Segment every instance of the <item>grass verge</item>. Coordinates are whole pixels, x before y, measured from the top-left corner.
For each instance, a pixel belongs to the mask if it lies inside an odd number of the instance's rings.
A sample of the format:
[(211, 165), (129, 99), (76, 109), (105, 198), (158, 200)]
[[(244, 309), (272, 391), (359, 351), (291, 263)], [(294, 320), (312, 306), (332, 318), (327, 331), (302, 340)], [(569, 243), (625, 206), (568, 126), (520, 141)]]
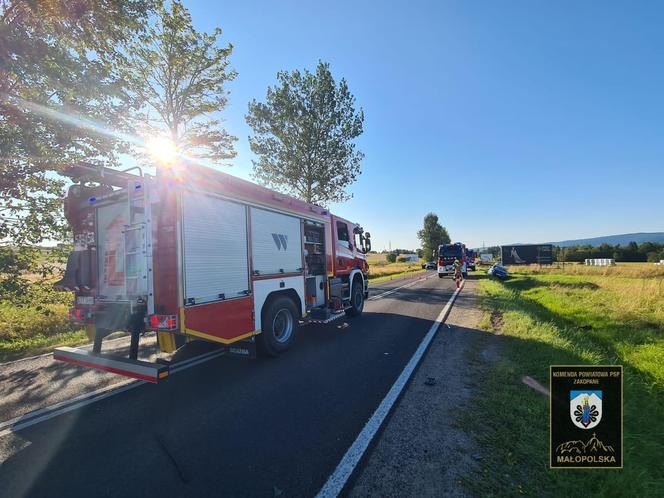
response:
[(83, 330), (61, 333), (50, 336), (39, 334), (26, 338), (21, 338), (13, 340), (0, 340), (0, 363), (49, 352), (57, 347), (64, 346), (76, 346), (89, 343), (89, 339)]
[[(664, 467), (660, 464), (664, 451), (664, 306), (664, 285), (661, 278), (642, 278), (635, 276), (583, 273), (576, 271), (521, 269), (505, 282), (484, 279), (481, 283), (482, 300), (486, 313), (482, 327), (496, 332), (502, 354), (477, 392), (474, 409), (465, 416), (464, 424), (484, 450), (481, 475), (469, 476), (464, 482), (475, 493), (482, 496), (524, 495), (573, 496), (583, 493), (595, 496), (660, 496), (664, 485)], [(523, 385), (522, 378), (528, 375), (547, 387), (549, 364), (599, 364), (624, 364), (624, 470), (548, 470), (549, 398)]]

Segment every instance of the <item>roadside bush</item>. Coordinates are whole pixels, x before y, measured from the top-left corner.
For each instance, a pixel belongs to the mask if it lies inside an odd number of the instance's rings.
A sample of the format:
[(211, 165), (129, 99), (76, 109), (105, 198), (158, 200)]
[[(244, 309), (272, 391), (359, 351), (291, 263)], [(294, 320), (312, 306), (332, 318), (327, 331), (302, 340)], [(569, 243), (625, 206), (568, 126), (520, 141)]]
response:
[(73, 306), (74, 300), (74, 296), (72, 292), (57, 291), (53, 289), (53, 281), (34, 282), (29, 286), (25, 295), (25, 299), (20, 302), (14, 304), (33, 306), (36, 304), (47, 305), (55, 304), (64, 305), (69, 307)]
[(0, 249), (0, 300), (5, 301), (10, 300), (14, 301), (19, 297), (24, 295), (29, 287), (29, 282), (24, 275), (31, 267), (35, 258), (32, 253), (16, 251), (12, 247), (2, 246)]
[(60, 292), (53, 290), (51, 281), (43, 281), (29, 284), (22, 295), (16, 297), (11, 301), (4, 299), (0, 305), (0, 340), (10, 340), (23, 339), (38, 336), (48, 337), (77, 330), (81, 327), (68, 322), (68, 310), (73, 304), (73, 294), (69, 292)]
[(50, 350), (58, 346), (74, 346), (88, 342), (85, 332), (80, 325), (68, 321), (68, 310), (73, 304), (73, 293), (55, 291), (52, 286), (59, 277), (64, 267), (63, 259), (59, 256), (66, 253), (66, 248), (61, 249), (20, 248), (6, 247), (0, 249), (0, 362), (6, 361)]
[(60, 304), (50, 305), (39, 305), (32, 307), (18, 307), (3, 303), (0, 307), (0, 340), (10, 340), (23, 339), (38, 336), (50, 336), (78, 330), (80, 326), (70, 323), (68, 319), (68, 306)]
[(386, 255), (386, 259), (388, 263), (395, 263), (397, 258), (397, 254), (395, 253), (389, 253)]

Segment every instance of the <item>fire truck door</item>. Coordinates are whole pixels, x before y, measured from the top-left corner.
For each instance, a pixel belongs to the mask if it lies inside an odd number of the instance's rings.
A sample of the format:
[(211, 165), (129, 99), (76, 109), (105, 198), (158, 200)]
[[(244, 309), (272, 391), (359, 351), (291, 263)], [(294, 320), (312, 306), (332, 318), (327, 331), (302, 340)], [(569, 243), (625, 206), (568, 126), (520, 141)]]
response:
[(335, 265), (338, 270), (343, 272), (350, 270), (354, 256), (352, 248), (352, 240), (349, 229), (348, 224), (343, 221), (337, 220), (334, 225), (336, 245), (336, 258)]

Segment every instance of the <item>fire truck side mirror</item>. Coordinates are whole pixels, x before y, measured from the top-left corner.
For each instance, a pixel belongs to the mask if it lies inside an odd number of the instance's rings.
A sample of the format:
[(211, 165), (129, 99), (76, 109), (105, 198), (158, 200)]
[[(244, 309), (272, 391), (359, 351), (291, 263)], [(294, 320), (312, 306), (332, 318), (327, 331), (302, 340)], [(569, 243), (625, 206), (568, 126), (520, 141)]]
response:
[(362, 252), (365, 254), (371, 251), (371, 245), (370, 234), (367, 232), (365, 232), (363, 237), (362, 238)]

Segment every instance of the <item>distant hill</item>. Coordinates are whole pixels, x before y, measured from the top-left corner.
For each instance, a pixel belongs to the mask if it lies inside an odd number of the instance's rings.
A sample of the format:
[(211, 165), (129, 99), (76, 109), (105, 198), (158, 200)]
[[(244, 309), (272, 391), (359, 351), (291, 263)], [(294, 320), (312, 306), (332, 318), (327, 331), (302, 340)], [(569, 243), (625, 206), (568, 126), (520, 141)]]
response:
[(584, 245), (599, 246), (603, 244), (618, 245), (625, 246), (633, 241), (639, 244), (645, 242), (664, 243), (664, 232), (655, 232), (651, 233), (636, 233), (624, 234), (596, 237), (592, 238), (567, 240), (555, 242), (550, 242), (554, 245), (561, 247), (567, 247), (579, 245)]

